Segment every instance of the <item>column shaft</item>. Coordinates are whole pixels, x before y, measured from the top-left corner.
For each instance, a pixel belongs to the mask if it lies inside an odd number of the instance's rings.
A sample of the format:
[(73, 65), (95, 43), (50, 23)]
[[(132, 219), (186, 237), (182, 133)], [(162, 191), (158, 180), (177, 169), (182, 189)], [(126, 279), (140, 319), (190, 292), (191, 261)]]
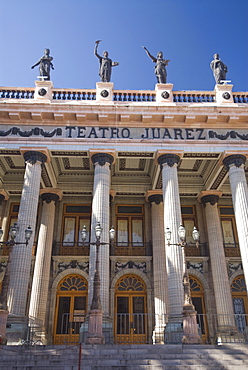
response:
[(167, 278), (166, 265), (166, 256), (164, 234), (164, 207), (162, 199), (162, 195), (151, 195), (148, 199), (151, 203), (152, 231), (153, 259), (154, 290), (155, 322), (155, 341), (159, 342), (163, 340), (164, 327), (165, 327), (167, 319), (166, 314), (167, 314), (168, 296)]
[(234, 165), (231, 165), (229, 171), (229, 176), (232, 194), (233, 203), (238, 234), (239, 244), (241, 254), (243, 269), (247, 288), (248, 290), (248, 246), (247, 242), (248, 234), (248, 195), (247, 184), (244, 170), (244, 166), (238, 168)]
[(41, 221), (38, 240), (35, 264), (32, 286), (30, 303), (29, 312), (29, 316), (37, 318), (44, 324), (45, 320), (47, 305), (48, 290), (49, 284), (50, 270), (52, 247), (53, 235), (53, 231), (55, 211), (55, 198), (47, 203), (45, 196), (44, 195), (51, 195), (57, 197), (57, 201), (60, 198), (55, 194), (43, 194), (43, 202)]
[[(159, 157), (159, 162), (162, 167), (163, 199), (164, 199), (164, 228), (169, 227), (172, 233), (171, 236), (171, 244), (179, 244), (178, 228), (181, 222), (181, 211), (179, 193), (177, 171), (177, 165), (180, 159), (177, 155), (169, 154)], [(182, 310), (184, 301), (183, 282), (183, 258), (181, 246), (175, 245), (166, 246), (166, 263), (168, 286), (169, 313), (170, 317), (178, 317), (182, 315)]]
[[(44, 154), (37, 152), (27, 152), (25, 157), (26, 165), (23, 188), (18, 216), (18, 223), (19, 230), (16, 238), (16, 242), (21, 242), (25, 241), (25, 229), (30, 225), (33, 231), (35, 230), (36, 219), (40, 185), (41, 173), (41, 163), (46, 160), (46, 156)], [(31, 261), (34, 236), (34, 231), (27, 246), (24, 244), (13, 246), (10, 267), (10, 278), (8, 294), (8, 305), (10, 313), (24, 317), (26, 313), (28, 287), (30, 276)]]
[[(92, 211), (91, 234), (91, 242), (95, 243), (95, 227), (98, 221), (102, 227), (101, 243), (109, 243), (109, 201), (110, 179), (110, 165), (113, 160), (112, 156), (104, 154), (99, 158), (97, 153), (92, 159), (95, 165), (93, 194)], [(102, 309), (105, 315), (109, 315), (109, 244), (101, 245), (99, 249), (99, 258), (100, 280), (100, 294)], [(89, 276), (89, 298), (88, 300), (89, 308), (92, 302), (93, 290), (93, 284), (96, 256), (96, 246), (91, 244), (90, 253)]]
[(214, 291), (217, 313), (218, 317), (217, 318), (219, 330), (223, 330), (231, 327), (235, 327), (233, 306), (231, 293), (224, 250), (223, 245), (223, 241), (221, 225), (216, 201), (219, 196), (209, 196), (207, 195), (201, 199), (204, 204), (205, 202), (205, 207), (207, 227), (211, 262), (212, 270)]

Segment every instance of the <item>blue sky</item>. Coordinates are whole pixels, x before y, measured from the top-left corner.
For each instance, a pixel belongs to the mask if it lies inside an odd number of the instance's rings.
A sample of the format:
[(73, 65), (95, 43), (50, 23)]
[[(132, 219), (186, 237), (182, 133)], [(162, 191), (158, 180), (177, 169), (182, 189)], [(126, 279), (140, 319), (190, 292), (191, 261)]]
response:
[(98, 71), (99, 63), (93, 52), (95, 40), (103, 40), (99, 46), (99, 55), (106, 49), (112, 61), (117, 61), (121, 64), (113, 69), (111, 81), (116, 89), (153, 90), (156, 82), (154, 71), (154, 63), (149, 59), (140, 45), (145, 45), (154, 56), (159, 50), (163, 51), (165, 59), (171, 59), (167, 71), (167, 82), (175, 84), (173, 90), (213, 90), (215, 83), (209, 64), (216, 51), (228, 68), (227, 79), (231, 80), (234, 86), (233, 91), (248, 91), (248, 0), (106, 0), (0, 0), (1, 47), (0, 64), (0, 86), (32, 87), (39, 73), (38, 67), (32, 70), (31, 66), (43, 55), (44, 48), (50, 48), (55, 70), (51, 72), (51, 79), (56, 88), (83, 88), (93, 89), (99, 80)]

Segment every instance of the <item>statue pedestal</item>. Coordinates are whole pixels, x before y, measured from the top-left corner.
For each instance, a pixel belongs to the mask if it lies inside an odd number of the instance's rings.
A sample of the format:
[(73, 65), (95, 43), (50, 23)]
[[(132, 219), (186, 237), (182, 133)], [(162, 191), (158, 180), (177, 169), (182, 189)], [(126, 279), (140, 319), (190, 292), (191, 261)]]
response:
[(185, 344), (200, 344), (201, 342), (201, 338), (198, 332), (198, 326), (197, 322), (196, 317), (197, 312), (189, 307), (183, 310), (183, 332), (184, 334), (182, 339), (182, 343)]
[(216, 101), (217, 105), (229, 105), (236, 106), (236, 104), (234, 102), (232, 92), (233, 85), (223, 84), (216, 84), (215, 87), (216, 97)]
[(96, 84), (96, 101), (99, 102), (105, 102), (109, 101), (112, 102), (113, 98), (113, 94), (114, 84), (110, 82), (99, 82), (97, 83)]
[(53, 94), (52, 89), (53, 89), (53, 85), (52, 81), (35, 81), (35, 88), (34, 99), (42, 101), (51, 101), (52, 99)]
[(102, 334), (102, 320), (103, 310), (94, 309), (89, 311), (89, 316), (88, 335), (85, 343), (88, 344), (103, 344), (105, 343), (105, 339), (103, 335)]
[(170, 106), (173, 101), (173, 93), (172, 95), (173, 84), (168, 84), (157, 84), (155, 85), (156, 97), (156, 103), (170, 103)]
[(0, 309), (0, 345), (4, 345), (7, 344), (6, 331), (6, 327), (8, 315), (9, 314), (8, 310)]

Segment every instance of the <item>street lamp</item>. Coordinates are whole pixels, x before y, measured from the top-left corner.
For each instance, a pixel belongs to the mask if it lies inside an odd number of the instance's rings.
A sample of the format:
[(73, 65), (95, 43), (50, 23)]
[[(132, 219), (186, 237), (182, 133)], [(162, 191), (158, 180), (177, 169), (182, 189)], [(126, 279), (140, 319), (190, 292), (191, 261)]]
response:
[[(89, 243), (96, 246), (96, 255), (95, 270), (93, 284), (93, 296), (90, 310), (89, 315), (89, 322), (88, 335), (85, 343), (94, 344), (104, 344), (104, 338), (102, 334), (102, 308), (100, 296), (100, 283), (99, 260), (99, 247), (102, 245), (109, 245), (109, 243), (102, 242), (100, 241), (102, 232), (102, 228), (99, 221), (95, 227), (95, 231), (96, 243)], [(81, 235), (83, 243), (86, 241), (87, 233), (86, 226), (84, 226), (81, 232)], [(111, 243), (113, 242), (115, 235), (115, 231), (113, 225), (109, 232), (110, 242)]]
[[(10, 247), (9, 253), (9, 257), (8, 259), (4, 276), (2, 283), (2, 290), (0, 300), (0, 324), (1, 322), (0, 329), (0, 344), (6, 344), (7, 340), (5, 336), (6, 334), (6, 326), (8, 314), (7, 299), (8, 288), (9, 286), (10, 273), (11, 255), (13, 246), (18, 245), (25, 245), (27, 246), (31, 237), (33, 232), (30, 226), (25, 230), (25, 242), (17, 242), (15, 241), (17, 234), (19, 230), (17, 223), (14, 223), (10, 228), (10, 240), (6, 241), (0, 241), (0, 248), (5, 245)], [(0, 229), (0, 240), (1, 240), (4, 232), (1, 226)]]
[[(178, 232), (180, 243), (170, 244), (171, 236), (171, 230), (167, 227), (165, 231), (165, 236), (167, 240), (168, 246), (172, 245), (181, 246), (182, 250), (184, 270), (183, 281), (184, 293), (183, 316), (183, 327), (184, 335), (182, 341), (184, 343), (193, 344), (200, 343), (201, 339), (198, 333), (198, 327), (196, 317), (197, 313), (193, 304), (191, 296), (190, 287), (189, 275), (188, 274), (186, 257), (185, 248), (188, 245), (193, 245), (186, 242), (186, 231), (183, 225), (181, 223), (178, 229)], [(193, 240), (195, 241), (197, 247), (199, 247), (199, 242), (200, 234), (194, 225), (192, 233)]]

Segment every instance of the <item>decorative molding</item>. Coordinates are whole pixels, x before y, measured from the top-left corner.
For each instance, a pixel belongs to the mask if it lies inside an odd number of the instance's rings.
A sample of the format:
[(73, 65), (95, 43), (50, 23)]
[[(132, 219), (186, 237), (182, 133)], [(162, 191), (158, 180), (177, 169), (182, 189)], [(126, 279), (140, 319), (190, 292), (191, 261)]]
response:
[(167, 153), (169, 154), (164, 154), (158, 157), (158, 162), (160, 166), (161, 170), (163, 168), (163, 164), (167, 164), (169, 167), (173, 167), (175, 163), (176, 164), (178, 165), (180, 161), (180, 157), (176, 154), (171, 154)]
[(118, 154), (118, 158), (121, 157), (137, 157), (152, 158), (154, 157), (154, 153), (137, 152), (119, 152)]
[(47, 156), (45, 154), (38, 151), (28, 151), (24, 153), (24, 156), (25, 162), (30, 162), (28, 163), (34, 164), (38, 161), (42, 163), (43, 165), (46, 162), (47, 158)]
[(213, 183), (210, 189), (213, 190), (217, 190), (220, 184), (224, 178), (227, 173), (227, 171), (226, 167), (223, 167), (219, 173), (217, 177)]
[(203, 263), (201, 262), (196, 263), (188, 262), (187, 263), (187, 269), (191, 269), (196, 270), (203, 274), (204, 270), (203, 267)]
[(87, 157), (87, 152), (85, 151), (81, 152), (83, 151), (74, 151), (76, 152), (70, 151), (51, 151), (51, 154), (54, 156), (60, 156), (67, 157), (65, 156), (73, 157), (77, 156), (82, 157)]
[(238, 139), (236, 138), (243, 140), (248, 140), (248, 134), (239, 134), (238, 132), (234, 131), (228, 131), (225, 135), (219, 134), (216, 132), (211, 130), (210, 132), (209, 130), (209, 138), (212, 139), (216, 138), (220, 140), (225, 140), (229, 138), (230, 137), (232, 139)]
[(227, 170), (228, 172), (229, 170), (231, 165), (233, 164), (237, 167), (239, 168), (240, 167), (243, 165), (245, 165), (246, 160), (246, 156), (241, 154), (236, 154), (228, 156), (223, 159), (223, 163)]
[(42, 166), (41, 176), (43, 180), (46, 187), (52, 187), (52, 182), (51, 184), (50, 178), (48, 174), (47, 170), (45, 166)]
[(136, 263), (132, 261), (127, 261), (129, 262), (124, 263), (117, 261), (115, 264), (115, 273), (117, 273), (125, 269), (136, 269), (142, 271), (143, 273), (147, 273), (147, 266), (146, 262), (144, 262)]
[(58, 269), (56, 277), (58, 275), (65, 270), (70, 269), (78, 269), (84, 271), (88, 274), (89, 272), (89, 262), (83, 262), (82, 264), (80, 263), (76, 260), (73, 260), (68, 263), (64, 262), (59, 262), (58, 265)]
[(17, 127), (13, 127), (5, 131), (1, 130), (0, 131), (0, 137), (5, 137), (11, 135), (23, 137), (39, 136), (48, 137), (58, 136), (62, 136), (62, 128), (57, 128), (49, 132), (48, 131), (44, 131), (42, 128), (36, 127), (28, 131), (23, 131), (21, 128)]
[(228, 266), (228, 273), (230, 277), (234, 272), (235, 272), (239, 270), (241, 271), (239, 272), (243, 272), (243, 267), (241, 262), (234, 263), (230, 263), (229, 261)]

